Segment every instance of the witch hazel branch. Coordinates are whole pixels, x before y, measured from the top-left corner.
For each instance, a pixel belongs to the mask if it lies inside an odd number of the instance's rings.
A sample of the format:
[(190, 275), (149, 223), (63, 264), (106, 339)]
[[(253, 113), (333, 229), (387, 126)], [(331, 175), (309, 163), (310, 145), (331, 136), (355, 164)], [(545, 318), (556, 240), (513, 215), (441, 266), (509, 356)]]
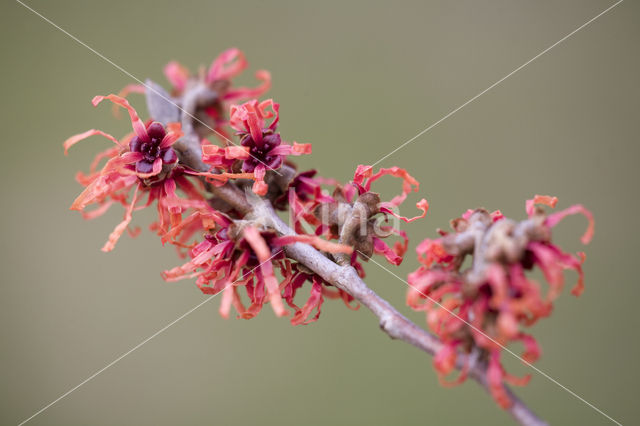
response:
[[(129, 85), (119, 95), (95, 96), (93, 106), (110, 100), (117, 116), (122, 108), (128, 113), (133, 131), (119, 138), (93, 128), (64, 141), (65, 155), (74, 144), (96, 135), (110, 140), (111, 146), (97, 154), (87, 173), (78, 172), (76, 179), (85, 188), (70, 207), (89, 219), (97, 218), (116, 204), (124, 207), (124, 217), (109, 236), (102, 250), (111, 251), (125, 232), (134, 237), (141, 231), (130, 224), (136, 211), (156, 207), (157, 219), (148, 226), (164, 245), (174, 246), (181, 263), (160, 273), (165, 281), (193, 280), (204, 294), (221, 294), (220, 314), (224, 317), (255, 318), (267, 304), (277, 317), (288, 317), (292, 325), (306, 325), (319, 319), (324, 301), (335, 299), (354, 311), (365, 305), (378, 319), (381, 329), (392, 338), (404, 341), (433, 356), (433, 366), (443, 386), (458, 385), (470, 377), (486, 389), (498, 405), (523, 425), (546, 424), (507, 387), (526, 385), (531, 376), (516, 377), (507, 372), (501, 361), (507, 346), (517, 342), (524, 347), (521, 359), (532, 364), (540, 355), (540, 347), (527, 328), (551, 314), (554, 300), (562, 293), (565, 269), (575, 270), (579, 279), (571, 291), (577, 297), (584, 289), (582, 266), (585, 256), (566, 253), (552, 242), (552, 229), (568, 216), (582, 213), (589, 225), (581, 240), (586, 245), (594, 234), (592, 213), (579, 204), (548, 214), (546, 209), (556, 207), (557, 198), (537, 195), (526, 202), (524, 220), (506, 219), (499, 211), (469, 210), (451, 222), (451, 231), (438, 230), (439, 237), (423, 239), (416, 249), (421, 266), (408, 276), (407, 306), (425, 313), (428, 331), (410, 321), (365, 285), (363, 261), (386, 262), (391, 268), (401, 263), (409, 247), (409, 238), (400, 223), (424, 219), (429, 207), (426, 199), (419, 200), (415, 217), (400, 216), (399, 209), (411, 192), (419, 192), (419, 182), (401, 167), (375, 169), (366, 165), (357, 165), (352, 180), (344, 183), (318, 174), (317, 170), (298, 170), (291, 157), (312, 154), (311, 144), (291, 141), (279, 133), (280, 105), (271, 99), (259, 100), (270, 88), (272, 78), (266, 70), (256, 72), (257, 87), (237, 87), (232, 80), (249, 66), (241, 51), (231, 48), (217, 57), (208, 69), (202, 68), (194, 74), (175, 61), (164, 68), (170, 90), (148, 80), (145, 85)], [(383, 178), (399, 179), (402, 191), (388, 201), (375, 192), (376, 182)], [(144, 121), (126, 98), (136, 93), (145, 95), (150, 118)], [(529, 276), (535, 267), (541, 270), (547, 283), (538, 283)], [(309, 288), (306, 299), (299, 295), (301, 288)], [(278, 211), (287, 213), (288, 224), (279, 217)]]

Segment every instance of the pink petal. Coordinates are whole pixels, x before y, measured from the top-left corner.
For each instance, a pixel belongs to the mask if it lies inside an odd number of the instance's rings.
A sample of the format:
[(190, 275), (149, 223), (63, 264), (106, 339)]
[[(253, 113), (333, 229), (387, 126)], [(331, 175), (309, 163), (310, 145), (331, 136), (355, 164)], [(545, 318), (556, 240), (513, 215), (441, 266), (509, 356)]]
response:
[[(319, 318), (323, 301), (322, 290), (322, 285), (318, 281), (314, 280), (309, 298), (303, 307), (303, 308), (296, 312), (291, 321), (291, 325), (305, 325), (315, 321)], [(317, 313), (312, 319), (308, 319), (314, 309), (317, 309)]]
[(271, 88), (271, 76), (269, 72), (265, 70), (260, 70), (256, 72), (255, 76), (261, 83), (258, 87), (254, 88), (239, 87), (230, 89), (223, 97), (226, 101), (231, 102), (246, 99), (259, 98)]
[(389, 168), (382, 168), (367, 181), (367, 189), (370, 187), (372, 183), (381, 177), (387, 175), (388, 175), (403, 179), (402, 185), (403, 189), (401, 194), (393, 198), (389, 203), (394, 206), (400, 205), (406, 198), (409, 192), (419, 190), (419, 182), (414, 178), (404, 169), (397, 167), (393, 167)]
[(72, 146), (81, 141), (91, 136), (96, 135), (100, 135), (112, 141), (122, 148), (125, 148), (116, 138), (111, 135), (96, 129), (92, 129), (87, 131), (80, 134), (75, 135), (67, 139), (63, 144), (64, 150), (64, 154), (67, 155), (68, 153), (68, 149)]
[(230, 159), (239, 159), (243, 160), (249, 158), (249, 148), (242, 146), (232, 145), (225, 148), (224, 151), (225, 158)]
[(502, 383), (503, 377), (503, 370), (500, 361), (500, 351), (495, 351), (491, 353), (489, 363), (487, 370), (487, 381), (490, 392), (496, 401), (502, 408), (506, 409), (510, 407), (512, 403)]
[(588, 225), (587, 229), (581, 238), (581, 242), (584, 244), (588, 244), (592, 239), (594, 232), (594, 219), (592, 213), (581, 204), (576, 204), (566, 209), (549, 215), (544, 223), (550, 227), (554, 227), (567, 216), (578, 214), (584, 215), (588, 221)]
[(185, 88), (190, 74), (187, 68), (175, 61), (171, 61), (166, 65), (164, 69), (164, 73), (167, 79), (178, 92), (182, 92)]
[(468, 363), (464, 365), (463, 369), (458, 377), (452, 381), (445, 380), (445, 376), (454, 370), (457, 357), (457, 352), (456, 348), (459, 343), (445, 343), (442, 347), (436, 354), (434, 357), (433, 362), (434, 367), (438, 375), (439, 381), (443, 386), (448, 387), (459, 385), (466, 380), (468, 369)]
[(162, 140), (159, 146), (161, 150), (162, 149), (166, 148), (172, 145), (174, 145), (172, 144), (183, 136), (183, 132), (179, 129), (178, 130), (174, 130), (167, 133)]
[[(131, 93), (144, 94), (146, 89), (145, 85), (137, 84), (129, 84), (122, 89), (118, 94), (119, 97), (125, 98)], [(114, 116), (118, 118), (120, 114), (119, 115), (120, 111), (117, 105), (113, 105), (112, 110)]]
[(272, 254), (269, 248), (257, 229), (251, 226), (247, 226), (243, 230), (244, 237), (253, 250), (260, 263), (260, 269), (264, 278), (267, 289), (269, 293), (269, 298), (273, 309), (277, 316), (286, 316), (288, 313), (283, 304), (277, 280), (273, 272), (273, 267), (271, 261)]
[(373, 240), (375, 253), (383, 255), (387, 260), (390, 263), (397, 266), (402, 263), (403, 257), (399, 255), (393, 250), (382, 240), (378, 238), (374, 237)]
[(206, 83), (211, 83), (217, 80), (228, 80), (240, 74), (248, 65), (243, 52), (236, 48), (230, 48), (220, 54), (211, 64), (206, 79)]
[(413, 222), (414, 221), (425, 217), (429, 208), (429, 204), (426, 199), (422, 199), (415, 205), (418, 209), (422, 210), (422, 214), (419, 215), (412, 218), (408, 218), (397, 214), (392, 210), (384, 206), (384, 205), (388, 203), (381, 203), (380, 211), (391, 215), (407, 223)]
[(275, 130), (279, 121), (279, 103), (274, 102), (273, 99), (268, 99), (263, 101), (258, 104), (258, 109), (260, 116), (264, 119), (268, 119), (273, 118), (272, 122), (269, 124), (268, 129)]
[(105, 99), (107, 99), (111, 101), (115, 104), (119, 105), (125, 108), (129, 113), (133, 128), (137, 136), (143, 141), (148, 141), (150, 140), (144, 124), (133, 107), (129, 103), (127, 100), (116, 95), (112, 94), (105, 96), (95, 96), (92, 101), (92, 105), (96, 106)]
[(525, 207), (526, 213), (530, 216), (534, 215), (535, 209), (535, 204), (543, 204), (555, 208), (558, 200), (557, 197), (542, 195), (538, 195), (536, 194), (533, 199), (526, 200)]
[(368, 191), (370, 187), (370, 183), (365, 184), (366, 179), (372, 176), (373, 170), (372, 166), (366, 165), (358, 165), (354, 174), (353, 183), (360, 186), (363, 186), (365, 191)]
[(229, 317), (230, 311), (234, 296), (234, 289), (233, 285), (227, 285), (223, 291), (222, 299), (219, 310), (219, 313), (223, 318), (228, 319)]
[(283, 236), (275, 238), (271, 240), (274, 245), (279, 246), (284, 246), (298, 242), (309, 244), (320, 250), (331, 253), (345, 253), (350, 254), (354, 251), (352, 247), (331, 242), (315, 236), (309, 235), (291, 235), (287, 236)]
[(132, 213), (137, 199), (138, 191), (141, 186), (137, 185), (134, 191), (131, 203), (125, 213), (125, 217), (121, 223), (117, 225), (113, 232), (109, 236), (108, 240), (102, 248), (102, 252), (108, 252), (112, 250), (123, 233), (131, 221), (132, 217)]
[(101, 205), (101, 206), (89, 212), (82, 212), (82, 215), (84, 219), (91, 220), (103, 215), (110, 207), (114, 202), (112, 201), (114, 200), (109, 200)]

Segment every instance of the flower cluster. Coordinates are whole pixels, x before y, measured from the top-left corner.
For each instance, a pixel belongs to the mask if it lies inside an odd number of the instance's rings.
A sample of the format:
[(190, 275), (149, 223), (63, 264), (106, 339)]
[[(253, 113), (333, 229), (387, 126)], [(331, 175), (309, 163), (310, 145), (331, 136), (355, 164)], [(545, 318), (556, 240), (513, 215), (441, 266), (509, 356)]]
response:
[[(251, 319), (259, 313), (266, 302), (269, 302), (277, 317), (288, 315), (283, 300), (295, 311), (291, 321), (294, 325), (306, 323), (317, 320), (324, 297), (334, 298), (341, 297), (349, 307), (352, 298), (343, 291), (335, 289), (315, 274), (298, 264), (286, 258), (283, 247), (296, 242), (308, 243), (327, 253), (351, 253), (351, 248), (326, 241), (318, 237), (306, 235), (279, 236), (273, 231), (265, 228), (261, 229), (251, 224), (231, 221), (225, 216), (210, 209), (195, 213), (183, 222), (182, 227), (187, 228), (193, 223), (197, 223), (205, 229), (203, 241), (194, 245), (189, 252), (190, 259), (187, 263), (164, 272), (162, 277), (168, 281), (175, 281), (186, 278), (197, 278), (196, 282), (201, 291), (206, 294), (224, 293), (219, 313), (225, 318), (229, 316), (231, 305), (235, 308), (240, 318)], [(294, 301), (297, 290), (307, 281), (312, 283), (311, 295), (303, 307), (298, 307)], [(250, 302), (250, 306), (244, 307), (238, 289), (243, 287)], [(275, 274), (277, 270), (284, 279), (279, 283)], [(309, 318), (314, 308), (318, 312), (313, 318)], [(176, 229), (173, 234), (180, 234), (180, 229)]]
[[(189, 70), (177, 61), (171, 61), (164, 68), (164, 74), (172, 86), (171, 94), (176, 100), (180, 100), (183, 94), (188, 90), (200, 85), (210, 89), (212, 96), (205, 102), (201, 102), (200, 107), (204, 115), (202, 119), (209, 118), (215, 132), (224, 142), (228, 142), (230, 138), (226, 128), (225, 112), (230, 105), (247, 99), (258, 98), (266, 93), (271, 88), (271, 74), (265, 70), (256, 70), (255, 77), (260, 83), (256, 88), (241, 87), (233, 87), (232, 79), (239, 75), (248, 67), (248, 63), (243, 52), (236, 48), (230, 48), (223, 52), (216, 58), (212, 62), (208, 69), (200, 68), (197, 76), (192, 76)], [(131, 93), (145, 94), (146, 88), (143, 84), (131, 84), (122, 89), (118, 96), (126, 97)]]
[[(232, 103), (261, 96), (268, 91), (271, 86), (271, 74), (265, 70), (258, 70), (254, 76), (261, 82), (257, 88), (232, 87), (232, 79), (239, 75), (248, 67), (248, 63), (243, 52), (236, 48), (229, 48), (213, 60), (208, 70), (201, 69), (198, 78), (208, 86), (217, 89), (223, 100), (228, 103)], [(188, 87), (191, 76), (189, 70), (178, 62), (172, 61), (165, 66), (164, 71), (166, 77), (173, 87), (173, 95), (180, 96)]]
[[(259, 195), (265, 195), (269, 186), (263, 181), (267, 170), (276, 170), (282, 166), (287, 156), (293, 155), (311, 154), (311, 144), (299, 144), (295, 142), (291, 145), (282, 142), (280, 134), (276, 130), (279, 119), (279, 104), (270, 99), (262, 102), (255, 100), (249, 101), (241, 105), (235, 105), (231, 107), (230, 126), (237, 131), (241, 144), (246, 150), (246, 155), (243, 159), (242, 166), (242, 172), (254, 174), (255, 183), (252, 190)], [(267, 124), (268, 118), (272, 121)]]
[[(297, 172), (288, 157), (311, 153), (311, 144), (285, 143), (277, 130), (279, 119), (279, 104), (271, 100), (260, 101), (253, 99), (239, 105), (229, 104), (229, 120), (219, 121), (235, 131), (239, 144), (223, 142), (222, 146), (199, 135), (183, 135), (180, 124), (154, 121), (155, 117), (143, 122), (134, 108), (120, 95), (94, 97), (94, 106), (107, 99), (128, 111), (133, 131), (119, 139), (99, 130), (92, 130), (73, 136), (64, 142), (65, 154), (71, 146), (93, 135), (103, 135), (116, 145), (97, 155), (88, 174), (78, 173), (76, 178), (85, 188), (72, 205), (72, 209), (81, 211), (87, 220), (100, 216), (116, 203), (125, 207), (124, 219), (113, 231), (102, 250), (111, 251), (126, 229), (134, 237), (140, 230), (130, 228), (133, 212), (155, 204), (159, 217), (149, 228), (161, 237), (162, 243), (175, 246), (180, 256), (188, 258), (185, 264), (163, 272), (162, 276), (167, 282), (195, 277), (197, 286), (205, 294), (223, 293), (220, 313), (227, 318), (233, 306), (241, 318), (253, 318), (267, 302), (278, 316), (289, 315), (287, 306), (293, 310), (292, 324), (304, 324), (317, 320), (324, 299), (342, 299), (349, 308), (358, 309), (350, 295), (326, 282), (319, 276), (286, 256), (283, 247), (298, 242), (310, 244), (328, 256), (349, 258), (361, 270), (354, 254), (354, 242), (340, 239), (340, 225), (328, 219), (324, 222), (313, 214), (319, 206), (339, 203), (357, 206), (357, 198), (367, 197), (371, 183), (383, 174), (403, 175), (384, 171), (375, 176), (358, 169), (357, 176), (364, 176), (372, 182), (341, 185), (336, 181), (315, 176), (315, 171)], [(268, 224), (247, 220), (241, 212), (208, 194), (212, 186), (230, 185), (242, 191), (252, 179), (253, 197), (262, 196), (278, 209), (287, 210), (290, 202), (308, 214), (303, 216), (317, 226), (316, 232), (300, 232), (296, 235), (278, 235)], [(229, 80), (247, 66), (242, 52), (232, 48), (215, 60), (203, 81), (209, 87), (226, 88), (225, 102), (263, 93), (268, 87), (268, 73), (262, 72), (264, 85), (256, 90), (230, 88)], [(173, 85), (173, 94), (179, 102), (181, 96), (187, 97), (199, 89), (177, 63), (171, 63), (165, 71)], [(409, 242), (405, 234), (393, 228), (405, 241), (392, 249), (382, 243), (381, 237), (369, 235), (377, 251), (398, 264)], [(183, 154), (193, 140), (200, 141), (196, 151), (202, 154), (197, 167)], [(296, 296), (305, 283), (310, 284), (310, 295), (304, 304), (296, 304)], [(381, 203), (380, 210), (375, 202), (371, 207), (372, 213), (387, 216), (387, 204)], [(417, 182), (404, 171), (404, 178), (417, 188)], [(333, 196), (322, 186), (334, 186)], [(98, 207), (89, 211), (90, 204)], [(201, 164), (209, 168), (203, 172)]]
[[(179, 123), (171, 123), (165, 127), (161, 123), (151, 121), (143, 123), (134, 108), (124, 99), (115, 95), (97, 96), (93, 99), (94, 107), (106, 98), (127, 110), (130, 116), (133, 132), (119, 140), (107, 133), (93, 129), (71, 137), (64, 142), (65, 155), (71, 146), (91, 136), (100, 135), (114, 142), (116, 146), (99, 153), (92, 162), (89, 174), (77, 173), (76, 178), (85, 188), (72, 204), (71, 209), (81, 211), (85, 218), (95, 218), (103, 214), (116, 202), (126, 207), (123, 221), (118, 224), (103, 247), (102, 251), (111, 251), (125, 230), (129, 229), (132, 235), (138, 233), (129, 228), (133, 211), (146, 207), (157, 201), (158, 205), (158, 220), (153, 226), (161, 234), (167, 231), (172, 223), (179, 221), (182, 213), (189, 209), (207, 204), (193, 183), (185, 179), (185, 168), (178, 164), (178, 157), (172, 146), (182, 135)], [(145, 205), (135, 206), (145, 193), (149, 196)], [(179, 198), (175, 192), (179, 187), (189, 198)], [(89, 211), (85, 210), (92, 204), (97, 204), (96, 209)], [(99, 171), (98, 166), (103, 159), (107, 161)]]
[[(303, 231), (303, 222), (315, 226), (314, 234), (324, 236), (329, 239), (337, 239), (341, 243), (355, 248), (350, 260), (342, 257), (336, 260), (342, 264), (351, 263), (364, 277), (364, 272), (358, 261), (358, 256), (366, 260), (374, 253), (384, 256), (392, 265), (399, 265), (408, 247), (408, 238), (405, 232), (399, 229), (399, 223), (391, 224), (390, 218), (410, 222), (424, 217), (428, 209), (428, 202), (424, 198), (415, 205), (423, 212), (419, 215), (412, 218), (400, 216), (396, 211), (411, 191), (418, 191), (419, 183), (405, 170), (397, 167), (383, 168), (374, 174), (372, 166), (361, 165), (356, 168), (352, 182), (343, 185), (336, 181), (315, 176), (315, 170), (298, 173), (289, 186), (288, 198), (293, 222), (298, 233)], [(402, 179), (402, 192), (389, 201), (383, 202), (377, 193), (371, 191), (371, 185), (382, 176), (391, 176)], [(398, 241), (390, 248), (383, 240), (392, 235), (400, 236), (402, 242)], [(333, 187), (331, 195), (323, 190), (323, 186)]]
[[(262, 82), (256, 89), (232, 87), (232, 79), (248, 67), (243, 53), (231, 48), (214, 60), (209, 69), (194, 77), (176, 61), (168, 64), (164, 71), (172, 86), (170, 96), (146, 96), (151, 117), (145, 122), (124, 97), (131, 92), (145, 93), (147, 86), (127, 86), (120, 95), (95, 96), (94, 107), (106, 99), (129, 113), (132, 131), (119, 139), (95, 128), (64, 141), (65, 155), (70, 147), (91, 136), (100, 135), (116, 144), (96, 155), (88, 174), (78, 173), (75, 178), (85, 188), (70, 207), (89, 219), (100, 216), (116, 203), (124, 206), (124, 217), (110, 235), (102, 250), (111, 251), (126, 230), (134, 237), (140, 230), (131, 226), (133, 212), (154, 205), (159, 216), (149, 227), (164, 244), (175, 247), (183, 263), (160, 274), (168, 282), (193, 278), (203, 294), (221, 294), (220, 314), (227, 319), (234, 308), (239, 318), (254, 318), (267, 303), (278, 317), (290, 315), (292, 325), (307, 324), (318, 319), (325, 299), (341, 299), (350, 310), (359, 306), (339, 279), (322, 279), (312, 261), (298, 264), (290, 246), (301, 242), (314, 247), (315, 263), (335, 261), (334, 270), (364, 277), (363, 262), (378, 254), (394, 265), (400, 265), (409, 247), (409, 238), (399, 225), (425, 217), (430, 204), (423, 198), (416, 205), (420, 213), (414, 217), (401, 216), (399, 209), (411, 193), (420, 191), (418, 181), (399, 166), (374, 170), (371, 165), (358, 165), (351, 181), (345, 183), (319, 176), (316, 170), (298, 171), (290, 157), (311, 154), (311, 144), (286, 143), (278, 131), (280, 105), (272, 100), (258, 100), (270, 87), (270, 73), (261, 70), (255, 75)], [(552, 243), (551, 231), (565, 216), (581, 213), (589, 219), (589, 227), (581, 242), (588, 243), (594, 231), (592, 214), (579, 204), (549, 215), (538, 204), (556, 207), (556, 197), (538, 196), (526, 202), (527, 219), (519, 222), (505, 218), (499, 211), (470, 210), (452, 222), (453, 232), (440, 231), (441, 238), (424, 240), (416, 249), (422, 266), (409, 276), (408, 306), (427, 313), (427, 323), (443, 344), (433, 360), (441, 382), (455, 384), (464, 381), (472, 362), (486, 367), (486, 383), (497, 402), (505, 408), (512, 404), (503, 382), (522, 385), (529, 380), (508, 375), (501, 363), (502, 348), (513, 342), (521, 342), (525, 348), (523, 360), (534, 363), (540, 353), (536, 340), (522, 330), (551, 313), (554, 299), (562, 292), (565, 268), (577, 271), (579, 280), (571, 292), (577, 296), (583, 291), (582, 254), (570, 255)], [(387, 201), (371, 188), (385, 175), (401, 181), (401, 191)], [(537, 266), (549, 284), (546, 292), (526, 273)], [(283, 227), (271, 208), (289, 213), (290, 229)], [(445, 379), (458, 366), (462, 374), (451, 383)], [(309, 297), (300, 302), (303, 287)], [(473, 261), (465, 268), (468, 255)]]
[[(589, 242), (593, 234), (593, 219), (591, 213), (579, 204), (549, 215), (535, 204), (545, 204), (554, 208), (558, 199), (548, 196), (537, 196), (525, 203), (528, 219), (518, 222), (506, 218), (498, 211), (490, 213), (482, 209), (467, 211), (463, 216), (452, 221), (453, 233), (441, 232), (441, 238), (424, 240), (417, 248), (418, 257), (423, 266), (409, 275), (410, 288), (407, 295), (407, 304), (415, 310), (426, 312), (428, 325), (442, 341), (443, 346), (434, 359), (434, 366), (441, 381), (446, 384), (456, 384), (465, 380), (469, 365), (464, 366), (459, 377), (452, 382), (446, 382), (445, 377), (455, 369), (459, 351), (470, 354), (467, 360), (475, 358), (487, 364), (487, 382), (496, 401), (504, 408), (509, 407), (511, 403), (502, 382), (518, 385), (525, 385), (531, 377), (517, 378), (506, 372), (500, 361), (502, 349), (511, 342), (521, 342), (525, 349), (522, 359), (530, 363), (536, 361), (540, 353), (536, 339), (521, 330), (551, 313), (554, 299), (560, 294), (564, 281), (563, 270), (570, 269), (578, 272), (578, 281), (571, 293), (577, 296), (583, 292), (582, 252), (575, 256), (565, 253), (551, 242), (551, 229), (566, 216), (581, 213), (589, 219), (589, 226), (582, 238), (584, 245)], [(546, 292), (532, 279), (526, 276), (526, 271), (539, 267), (549, 285)], [(471, 266), (463, 271), (463, 263), (468, 254), (472, 259)]]

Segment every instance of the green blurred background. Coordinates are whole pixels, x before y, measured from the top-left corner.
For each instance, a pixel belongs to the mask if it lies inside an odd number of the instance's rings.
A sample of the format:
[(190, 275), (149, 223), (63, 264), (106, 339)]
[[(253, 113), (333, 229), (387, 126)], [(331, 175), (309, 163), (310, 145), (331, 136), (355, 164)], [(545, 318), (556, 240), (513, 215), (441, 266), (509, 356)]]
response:
[[(270, 95), (282, 103), (281, 131), (287, 139), (313, 143), (314, 154), (298, 163), (339, 179), (348, 179), (358, 163), (372, 163), (612, 4), (604, 0), (540, 1), (317, 2), (31, 1), (31, 6), (139, 78), (149, 77), (166, 85), (161, 67), (173, 58), (194, 69), (232, 45), (245, 50), (252, 69), (269, 68), (275, 80)], [(580, 201), (595, 212), (596, 236), (587, 250), (585, 294), (577, 300), (566, 292), (556, 303), (556, 313), (534, 329), (544, 351), (538, 367), (622, 423), (636, 423), (638, 415), (638, 263), (638, 160), (640, 7), (628, 0), (380, 164), (404, 166), (423, 183), (419, 193), (432, 204), (427, 219), (404, 228), (415, 238), (405, 262), (396, 272), (403, 277), (417, 266), (412, 248), (468, 208), (483, 206), (522, 219), (525, 199), (536, 193), (558, 195), (561, 208)], [(118, 91), (131, 79), (17, 3), (4, 0), (0, 12), (3, 66), (2, 93), (2, 280), (0, 304), (1, 424), (17, 424), (203, 300), (193, 282), (163, 283), (158, 272), (180, 261), (147, 232), (135, 240), (124, 237), (115, 251), (107, 255), (98, 250), (122, 215), (118, 208), (90, 224), (67, 208), (81, 189), (73, 178), (107, 142), (94, 138), (63, 156), (61, 144), (67, 136), (95, 127), (120, 136), (127, 130), (127, 120), (114, 120), (108, 107), (91, 108), (91, 96)], [(319, 323), (294, 328), (267, 309), (254, 321), (220, 319), (214, 299), (28, 423), (35, 425), (67, 425), (404, 424), (509, 424), (512, 420), (473, 382), (451, 390), (439, 387), (428, 356), (382, 335), (371, 313), (347, 311), (340, 302), (326, 303)], [(529, 387), (517, 391), (545, 420), (562, 425), (609, 424), (603, 416), (536, 373)], [(370, 263), (367, 283), (405, 312), (405, 284)], [(577, 218), (565, 221), (554, 234), (561, 246), (575, 252), (586, 221)], [(135, 214), (136, 224), (149, 223), (152, 213)], [(509, 359), (511, 371), (525, 373), (527, 368)], [(132, 96), (135, 107), (144, 112), (143, 98)], [(385, 191), (397, 188), (390, 179), (381, 185)], [(408, 314), (424, 326), (423, 315)], [(239, 82), (251, 84), (251, 72)]]

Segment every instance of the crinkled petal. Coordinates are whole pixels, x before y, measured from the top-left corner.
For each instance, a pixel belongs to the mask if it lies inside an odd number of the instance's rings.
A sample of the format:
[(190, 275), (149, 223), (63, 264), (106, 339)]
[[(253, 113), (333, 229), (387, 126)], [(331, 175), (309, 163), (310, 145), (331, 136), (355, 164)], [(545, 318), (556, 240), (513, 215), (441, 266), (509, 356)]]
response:
[(413, 222), (414, 221), (425, 217), (429, 208), (429, 202), (425, 199), (421, 199), (416, 205), (417, 208), (422, 211), (422, 214), (411, 218), (409, 218), (399, 215), (389, 208), (384, 205), (387, 203), (381, 203), (380, 207), (380, 211), (391, 215), (407, 223)]
[(524, 354), (523, 352), (522, 357), (526, 362), (532, 363), (538, 360), (540, 356), (541, 352), (540, 348), (536, 340), (530, 335), (524, 333), (520, 333), (517, 339), (522, 341), (525, 349)]
[(362, 187), (365, 192), (370, 189), (370, 183), (365, 184), (365, 180), (372, 176), (373, 172), (372, 166), (366, 165), (358, 165), (354, 174), (353, 183), (358, 186)]
[[(129, 84), (124, 87), (118, 94), (119, 97), (126, 98), (130, 93), (144, 94), (146, 90), (145, 86), (141, 84)], [(112, 111), (115, 117), (119, 119), (120, 113), (120, 109), (119, 111), (118, 105), (114, 104), (112, 107)]]
[(91, 129), (87, 131), (73, 136), (67, 139), (63, 144), (64, 150), (64, 154), (67, 155), (70, 147), (83, 140), (91, 136), (96, 135), (100, 135), (112, 141), (122, 148), (126, 148), (123, 144), (111, 135), (96, 129)]
[(169, 81), (176, 91), (181, 92), (185, 89), (187, 83), (190, 75), (188, 69), (176, 61), (170, 61), (164, 68), (164, 73), (168, 81)]
[(139, 184), (135, 189), (133, 195), (132, 200), (128, 208), (125, 213), (125, 217), (121, 223), (117, 225), (113, 232), (109, 236), (108, 240), (102, 248), (102, 251), (107, 252), (111, 251), (115, 246), (117, 242), (131, 221), (132, 217), (132, 213), (136, 202), (139, 188)]
[(103, 215), (110, 207), (114, 202), (113, 200), (108, 200), (102, 204), (97, 208), (91, 211), (87, 212), (82, 211), (82, 217), (87, 220), (89, 220), (94, 219)]
[(254, 173), (219, 173), (201, 172), (197, 172), (189, 170), (186, 170), (185, 173), (190, 175), (201, 176), (205, 177), (209, 181), (218, 181), (224, 183), (231, 179), (256, 179)]
[(263, 101), (258, 104), (258, 109), (263, 119), (273, 119), (269, 125), (268, 124), (268, 129), (275, 130), (279, 121), (279, 110), (280, 104), (273, 101), (273, 99), (268, 99)]
[(257, 229), (251, 226), (247, 226), (243, 230), (244, 237), (253, 250), (260, 263), (259, 267), (262, 274), (269, 294), (269, 298), (273, 309), (277, 316), (284, 316), (289, 313), (285, 308), (282, 301), (277, 280), (273, 272), (273, 267), (271, 261), (272, 255), (271, 251)]
[(341, 244), (334, 243), (312, 235), (289, 235), (287, 236), (278, 237), (271, 240), (272, 244), (279, 246), (284, 246), (298, 242), (309, 244), (313, 246), (319, 250), (331, 253), (344, 253), (351, 254), (353, 251), (353, 247), (348, 246)]
[(581, 204), (577, 204), (558, 212), (553, 213), (547, 216), (545, 224), (553, 229), (556, 225), (566, 217), (571, 215), (580, 214), (584, 215), (588, 221), (588, 225), (587, 229), (581, 238), (581, 242), (584, 244), (588, 244), (592, 239), (594, 232), (594, 221), (593, 214)]
[(552, 196), (540, 195), (536, 194), (533, 199), (526, 200), (525, 206), (526, 212), (531, 217), (535, 212), (535, 204), (543, 204), (555, 208), (558, 200), (557, 197)]
[(390, 263), (397, 266), (402, 263), (403, 257), (397, 253), (387, 245), (384, 241), (379, 238), (373, 237), (374, 251), (375, 253), (383, 255), (387, 260)]
[(429, 267), (434, 263), (447, 263), (452, 261), (454, 257), (445, 250), (441, 238), (435, 239), (430, 239), (426, 238), (415, 248), (418, 255), (418, 260), (426, 266)]
[(503, 370), (500, 361), (500, 351), (495, 351), (491, 353), (487, 370), (487, 382), (489, 390), (495, 400), (504, 410), (511, 406), (512, 402), (507, 393), (502, 383), (503, 379)]
[(468, 369), (468, 364), (465, 364), (459, 376), (452, 381), (448, 381), (445, 377), (453, 371), (456, 365), (457, 353), (456, 349), (457, 343), (453, 342), (444, 344), (434, 357), (433, 362), (434, 367), (438, 375), (439, 382), (444, 386), (447, 387), (455, 386), (460, 384), (466, 380)]
[(243, 52), (236, 48), (230, 48), (221, 53), (211, 64), (205, 81), (210, 84), (217, 80), (229, 80), (239, 74), (245, 69), (247, 68), (248, 64), (244, 55)]
[(406, 297), (407, 303), (413, 310), (425, 310), (420, 306), (420, 301), (431, 296), (429, 295), (433, 286), (437, 284), (450, 281), (452, 277), (450, 272), (440, 269), (431, 269), (421, 268), (409, 274), (408, 281), (410, 284)]
[(419, 189), (419, 182), (414, 178), (404, 169), (397, 167), (393, 167), (389, 168), (382, 168), (375, 174), (371, 176), (367, 183), (367, 191), (373, 182), (384, 176), (388, 175), (402, 179), (402, 193), (394, 197), (389, 203), (394, 206), (399, 206), (405, 200), (407, 196), (412, 190), (417, 192)]
[(265, 70), (260, 70), (255, 73), (255, 78), (261, 82), (256, 88), (250, 88), (242, 87), (230, 89), (223, 97), (224, 101), (232, 102), (245, 99), (259, 98), (271, 88), (271, 74)]
[(130, 116), (131, 122), (134, 130), (136, 134), (141, 140), (146, 142), (150, 140), (145, 125), (139, 117), (135, 109), (131, 106), (127, 100), (116, 95), (111, 94), (106, 96), (95, 96), (92, 101), (92, 105), (96, 106), (105, 99), (107, 99), (116, 104), (121, 106), (127, 110)]
[(294, 141), (293, 145), (282, 144), (275, 147), (268, 153), (273, 156), (280, 156), (292, 155), (296, 156), (308, 154), (312, 153), (312, 144), (300, 144)]
[(268, 185), (264, 181), (264, 179), (266, 172), (265, 166), (262, 164), (258, 164), (253, 172), (255, 181), (252, 187), (253, 192), (257, 195), (262, 196), (266, 195), (268, 189)]
[(181, 131), (181, 127), (180, 123), (172, 123), (167, 126), (168, 130), (169, 130), (162, 140), (159, 146), (161, 150), (170, 146), (179, 139), (183, 136), (183, 132)]
[[(311, 290), (309, 299), (301, 309), (295, 313), (291, 320), (291, 325), (305, 325), (315, 321), (319, 318), (323, 301), (322, 286), (317, 280), (314, 280)], [(309, 318), (315, 308), (317, 310), (316, 315), (310, 319)]]

